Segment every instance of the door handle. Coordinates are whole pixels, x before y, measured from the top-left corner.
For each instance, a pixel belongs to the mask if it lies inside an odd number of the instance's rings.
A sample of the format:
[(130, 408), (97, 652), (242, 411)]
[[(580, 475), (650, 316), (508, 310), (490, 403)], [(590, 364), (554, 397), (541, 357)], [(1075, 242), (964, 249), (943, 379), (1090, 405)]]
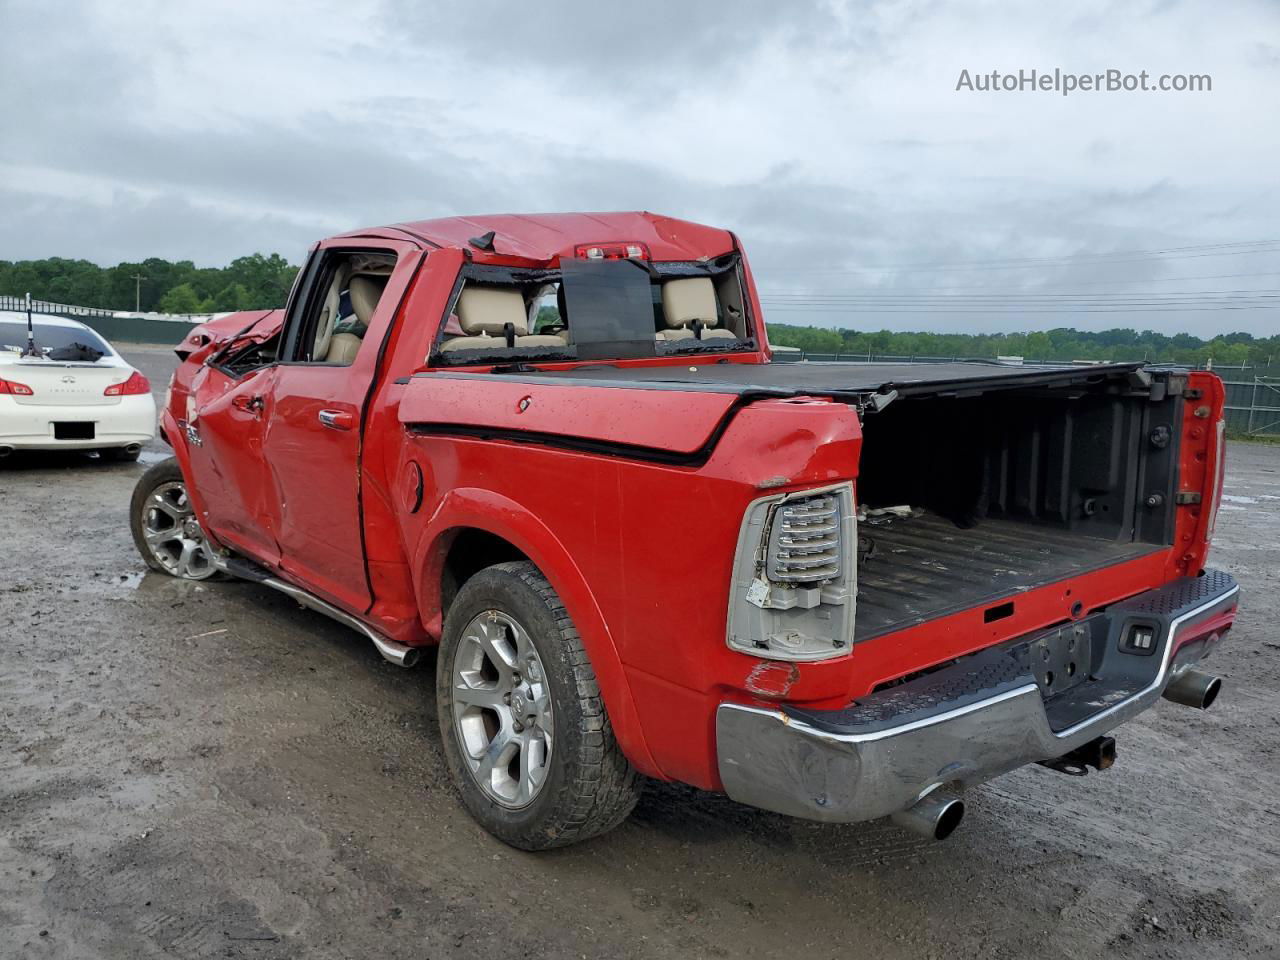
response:
[(350, 430), (354, 425), (354, 415), (348, 411), (330, 410), (320, 410), (317, 417), (322, 425), (329, 428), (339, 430)]

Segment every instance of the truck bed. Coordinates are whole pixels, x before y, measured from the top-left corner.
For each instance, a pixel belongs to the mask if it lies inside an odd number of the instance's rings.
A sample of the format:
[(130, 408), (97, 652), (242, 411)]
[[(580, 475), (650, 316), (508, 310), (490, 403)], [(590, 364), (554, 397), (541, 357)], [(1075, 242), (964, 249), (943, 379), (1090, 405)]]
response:
[(1067, 383), (1127, 374), (1142, 367), (1142, 363), (1016, 365), (977, 361), (927, 363), (779, 362), (763, 364), (723, 363), (708, 355), (692, 355), (685, 364), (657, 366), (590, 365), (562, 371), (539, 371), (509, 375), (613, 386), (698, 389), (767, 394), (812, 394), (844, 397), (896, 390), (904, 396), (919, 392), (942, 393), (951, 388), (964, 391)]
[(1142, 363), (1068, 364), (1024, 366), (978, 361), (928, 363), (782, 362), (759, 364), (722, 362), (723, 356), (691, 355), (683, 363), (649, 366), (594, 364), (563, 370), (520, 369), (502, 373), (429, 371), (414, 376), (438, 379), (479, 379), (526, 383), (556, 382), (581, 386), (659, 390), (663, 389), (771, 396), (821, 395), (849, 400), (895, 389), (902, 397), (920, 393), (939, 394), (1034, 386), (1055, 386), (1122, 376), (1144, 367)]
[(860, 524), (858, 539), (874, 541), (872, 553), (859, 562), (855, 639), (864, 640), (959, 611), (1016, 596), (1019, 592), (1166, 549), (1154, 544), (1106, 541), (1048, 527), (1031, 526), (1024, 522), (987, 518), (969, 529), (960, 529), (947, 519), (928, 513), (922, 516), (881, 525)]
[[(682, 364), (640, 366), (595, 364), (565, 370), (433, 371), (413, 375), (398, 414), (411, 433), (508, 439), (692, 468), (707, 462), (735, 405), (770, 397), (823, 396), (866, 405), (862, 416), (863, 440), (857, 466), (858, 496), (868, 504), (910, 504), (926, 509), (923, 515), (886, 524), (859, 524), (859, 537), (875, 541), (873, 554), (859, 560), (855, 640), (866, 640), (971, 608), (995, 605), (1033, 589), (1169, 549), (1176, 447), (1154, 448), (1144, 443), (1143, 417), (1159, 416), (1176, 423), (1179, 411), (1161, 378), (1156, 399), (1141, 390), (1140, 364), (1021, 366), (976, 362), (909, 364), (875, 363), (733, 363), (697, 356)], [(1164, 510), (1138, 509), (1138, 483), (1165, 494)], [(484, 383), (484, 390), (456, 389), (461, 380)], [(963, 529), (947, 518), (957, 516), (978, 521)], [(894, 391), (892, 402), (875, 402)]]

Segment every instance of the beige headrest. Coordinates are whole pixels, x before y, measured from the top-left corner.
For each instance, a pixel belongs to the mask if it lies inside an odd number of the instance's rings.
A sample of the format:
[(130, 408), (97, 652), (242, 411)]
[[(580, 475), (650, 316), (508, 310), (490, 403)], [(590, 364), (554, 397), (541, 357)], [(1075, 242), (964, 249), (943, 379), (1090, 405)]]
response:
[(717, 322), (716, 298), (712, 280), (706, 276), (668, 280), (662, 287), (663, 310), (666, 326), (671, 329), (686, 327), (699, 320), (705, 327), (714, 327)]
[(524, 300), (519, 291), (494, 287), (465, 286), (460, 294), (456, 310), (462, 330), (467, 334), (473, 336), (480, 334), (499, 336), (503, 334), (507, 323), (511, 323), (517, 336), (527, 334), (527, 322)]
[(360, 326), (368, 327), (372, 316), (384, 288), (383, 284), (367, 276), (360, 275), (352, 278), (348, 288), (351, 305)]

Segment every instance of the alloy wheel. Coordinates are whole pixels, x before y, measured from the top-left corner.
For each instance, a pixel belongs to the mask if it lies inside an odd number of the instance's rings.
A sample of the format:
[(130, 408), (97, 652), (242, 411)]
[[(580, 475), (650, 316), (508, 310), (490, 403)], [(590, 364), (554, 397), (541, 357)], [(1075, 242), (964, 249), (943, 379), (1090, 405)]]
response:
[(525, 628), (507, 613), (490, 609), (473, 618), (463, 631), (453, 664), (452, 683), (453, 724), (465, 763), (483, 792), (497, 804), (514, 809), (525, 807), (537, 797), (549, 775), (554, 732), (550, 691), (542, 662)]
[(153, 558), (169, 573), (183, 579), (204, 580), (217, 572), (213, 553), (194, 514), (184, 483), (172, 481), (158, 485), (145, 500), (142, 507), (141, 525), (144, 541)]

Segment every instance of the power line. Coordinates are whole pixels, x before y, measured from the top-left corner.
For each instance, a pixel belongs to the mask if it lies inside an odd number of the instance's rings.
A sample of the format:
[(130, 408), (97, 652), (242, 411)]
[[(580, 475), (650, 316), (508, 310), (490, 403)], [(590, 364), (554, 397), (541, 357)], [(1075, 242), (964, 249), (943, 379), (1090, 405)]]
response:
[(1151, 300), (1171, 302), (1230, 299), (1260, 299), (1275, 298), (1280, 292), (1277, 288), (1261, 288), (1256, 290), (1149, 292), (1125, 294), (1075, 293), (1027, 293), (954, 294), (836, 293), (791, 293), (765, 294), (761, 296), (762, 301), (783, 302), (803, 302), (920, 301), (955, 302), (974, 301), (1011, 301), (1044, 302), (1096, 301), (1119, 302)]
[(1242, 295), (1171, 297), (1150, 296), (1127, 298), (1083, 297), (1062, 298), (928, 297), (797, 298), (787, 299), (762, 298), (762, 304), (773, 309), (826, 311), (851, 310), (906, 310), (929, 309), (945, 312), (958, 312), (968, 308), (985, 310), (1063, 312), (1105, 310), (1119, 312), (1144, 308), (1200, 310), (1231, 309), (1280, 309), (1280, 295)]
[(1263, 240), (1181, 246), (1177, 247), (1076, 253), (1042, 257), (1003, 257), (984, 260), (916, 262), (886, 265), (873, 269), (901, 269), (905, 268), (1051, 262), (1089, 260), (1136, 256), (1167, 256), (1173, 259), (1185, 254), (1212, 253), (1225, 250), (1244, 254), (1266, 252), (1280, 244), (1280, 239)]
[(1052, 257), (1018, 258), (1005, 258), (986, 260), (930, 262), (843, 268), (796, 268), (790, 272), (815, 274), (832, 273), (836, 274), (891, 271), (907, 272), (924, 270), (1011, 269), (1036, 266), (1085, 265), (1105, 263), (1136, 263), (1164, 260), (1196, 259), (1208, 257), (1252, 255), (1280, 252), (1280, 240), (1260, 240), (1166, 248), (1159, 249), (1070, 254)]
[(1086, 313), (1201, 312), (1214, 312), (1232, 310), (1277, 309), (1277, 304), (1261, 304), (1220, 305), (1216, 306), (1174, 305), (1135, 306), (1125, 305), (1101, 306), (1097, 305), (1079, 306), (1067, 304), (1056, 307), (1025, 307), (1014, 304), (985, 307), (954, 307), (895, 305), (776, 305), (780, 308), (800, 312), (831, 313), (935, 313), (943, 314), (991, 313), (997, 310), (1026, 313), (1044, 313), (1068, 315)]
[[(1225, 274), (1174, 277), (1147, 278), (1137, 281), (1131, 279), (1109, 280), (1084, 280), (1072, 282), (1072, 287), (1129, 284), (1137, 282), (1148, 283), (1159, 283), (1182, 282), (1216, 279), (1266, 277), (1280, 276), (1280, 271), (1270, 271), (1268, 272)], [(981, 285), (970, 284), (962, 287), (930, 287), (929, 292), (940, 292), (974, 290), (981, 289)], [(1053, 292), (1053, 287), (1042, 287), (1037, 290), (1043, 292)], [(862, 291), (846, 291), (855, 294)]]

